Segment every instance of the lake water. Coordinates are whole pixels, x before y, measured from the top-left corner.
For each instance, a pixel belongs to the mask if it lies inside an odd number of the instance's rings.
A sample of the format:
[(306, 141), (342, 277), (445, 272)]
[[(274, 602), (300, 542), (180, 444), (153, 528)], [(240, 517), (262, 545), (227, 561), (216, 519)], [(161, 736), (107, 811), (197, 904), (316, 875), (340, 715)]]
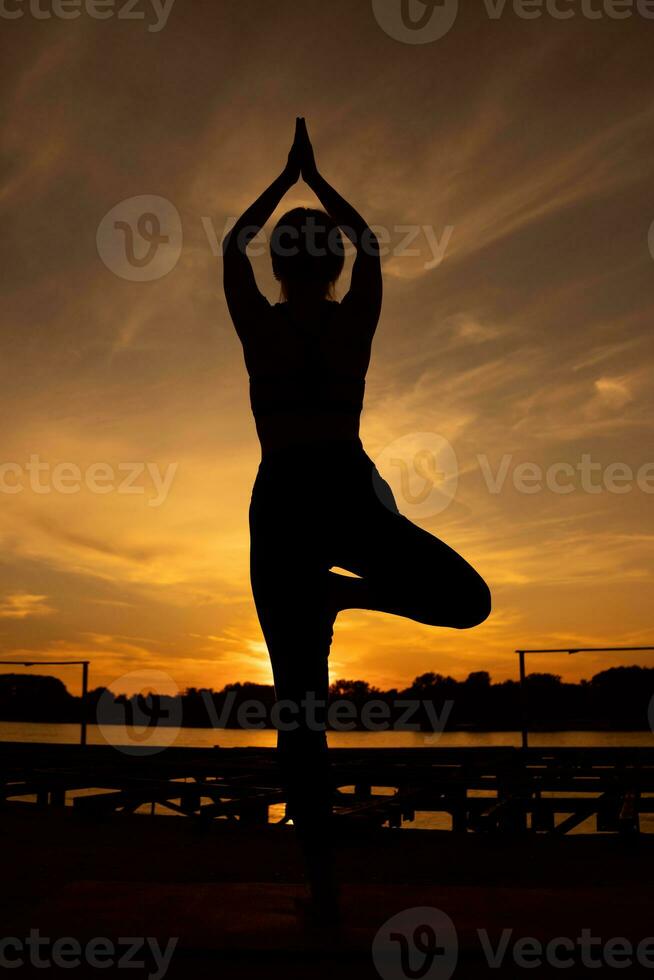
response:
[[(139, 728), (130, 729), (120, 725), (89, 725), (87, 731), (88, 744), (143, 745), (170, 745), (180, 747), (275, 747), (277, 734), (274, 729), (251, 730), (212, 728), (168, 728), (160, 727), (151, 733)], [(336, 748), (376, 748), (463, 747), (520, 746), (520, 732), (445, 732), (437, 736), (429, 732), (383, 731), (328, 732), (329, 745)], [(634, 746), (654, 747), (654, 732), (576, 731), (531, 733), (528, 740), (532, 746), (582, 747), (591, 746), (629, 747)], [(51, 724), (0, 721), (0, 740), (74, 743), (79, 742), (80, 728), (75, 724)]]

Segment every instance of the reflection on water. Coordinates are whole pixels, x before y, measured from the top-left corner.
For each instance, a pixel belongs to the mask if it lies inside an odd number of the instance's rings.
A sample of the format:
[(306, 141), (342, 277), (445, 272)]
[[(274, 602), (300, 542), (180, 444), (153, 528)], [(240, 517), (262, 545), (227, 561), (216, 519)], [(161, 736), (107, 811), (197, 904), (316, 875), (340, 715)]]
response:
[[(328, 737), (330, 746), (337, 748), (396, 748), (520, 746), (520, 732), (446, 732), (438, 736), (426, 732), (396, 731), (376, 732), (352, 731), (348, 732), (329, 732)], [(273, 729), (251, 730), (247, 731), (215, 728), (179, 728), (173, 733), (167, 728), (161, 741), (165, 744), (180, 747), (275, 747), (277, 734)], [(654, 735), (651, 731), (633, 732), (611, 731), (563, 731), (530, 734), (529, 741), (532, 746), (581, 747), (629, 747), (633, 746), (654, 747)], [(79, 743), (80, 732), (79, 725), (0, 721), (0, 740), (56, 742)], [(139, 738), (133, 738), (130, 729), (120, 725), (106, 726), (89, 725), (87, 735), (88, 744), (145, 744), (153, 746), (159, 743), (156, 731), (147, 734), (145, 729), (134, 729)]]

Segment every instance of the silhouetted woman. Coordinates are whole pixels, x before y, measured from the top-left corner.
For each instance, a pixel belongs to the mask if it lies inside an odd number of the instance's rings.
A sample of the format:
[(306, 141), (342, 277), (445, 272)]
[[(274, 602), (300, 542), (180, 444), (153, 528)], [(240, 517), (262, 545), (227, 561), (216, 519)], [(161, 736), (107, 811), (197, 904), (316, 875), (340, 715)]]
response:
[[(336, 905), (331, 848), (331, 794), (324, 723), (328, 686), (328, 658), (336, 613), (347, 608), (378, 610), (432, 625), (464, 629), (481, 623), (490, 613), (490, 591), (476, 571), (447, 545), (400, 514), (391, 491), (364, 450), (358, 434), (366, 375), (382, 300), (382, 280), (378, 244), (366, 222), (319, 174), (303, 118), (296, 121), (295, 139), (285, 169), (239, 219), (223, 243), (225, 295), (242, 346), (250, 379), (250, 400), (263, 453), (250, 503), (251, 581), (256, 608), (271, 660), (276, 694), (279, 757), (288, 793), (288, 809), (304, 848), (313, 912), (329, 917)], [(257, 234), (301, 174), (326, 210), (297, 208), (282, 216), (271, 237), (272, 266), (285, 300), (273, 305), (259, 292), (246, 251), (247, 243)], [(342, 229), (356, 249), (349, 291), (339, 304), (331, 297), (344, 263)], [(334, 566), (356, 573), (357, 578), (330, 571)]]

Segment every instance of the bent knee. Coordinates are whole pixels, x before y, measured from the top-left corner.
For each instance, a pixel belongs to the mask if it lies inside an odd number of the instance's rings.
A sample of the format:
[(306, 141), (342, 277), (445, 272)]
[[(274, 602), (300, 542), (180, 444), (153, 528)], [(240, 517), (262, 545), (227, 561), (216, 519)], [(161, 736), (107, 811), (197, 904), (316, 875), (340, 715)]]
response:
[(470, 592), (466, 606), (455, 624), (455, 628), (460, 629), (469, 629), (477, 626), (484, 622), (489, 616), (491, 612), (492, 604), (490, 589), (483, 579), (479, 578), (474, 587)]

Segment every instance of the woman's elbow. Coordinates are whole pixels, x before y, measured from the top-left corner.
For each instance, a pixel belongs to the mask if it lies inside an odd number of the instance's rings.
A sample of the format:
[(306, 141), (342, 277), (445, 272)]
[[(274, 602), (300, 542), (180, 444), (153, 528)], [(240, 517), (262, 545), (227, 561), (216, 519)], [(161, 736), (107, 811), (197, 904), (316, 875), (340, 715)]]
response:
[(380, 253), (379, 248), (379, 241), (374, 231), (367, 225), (360, 237), (360, 250), (369, 256), (379, 257)]

